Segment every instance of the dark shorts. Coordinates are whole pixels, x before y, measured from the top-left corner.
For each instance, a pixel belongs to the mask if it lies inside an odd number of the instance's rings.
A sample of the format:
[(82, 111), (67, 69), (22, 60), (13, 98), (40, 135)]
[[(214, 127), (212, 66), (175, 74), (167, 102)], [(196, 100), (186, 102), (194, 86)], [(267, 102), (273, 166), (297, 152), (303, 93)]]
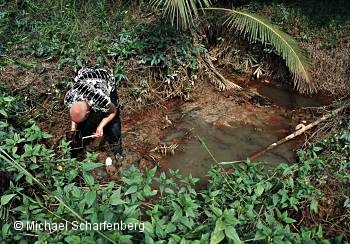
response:
[[(104, 135), (114, 153), (122, 154), (123, 148), (122, 150), (121, 135), (121, 123), (119, 107), (118, 108), (119, 102), (117, 92), (114, 90), (110, 95), (111, 100), (114, 105), (116, 105), (118, 111), (116, 116), (114, 117), (112, 121), (107, 124), (104, 129)], [(89, 116), (84, 122), (77, 124), (77, 130), (81, 131), (83, 137), (91, 135), (95, 133), (98, 126), (102, 119), (109, 115), (108, 114), (100, 112), (95, 111), (91, 111)]]

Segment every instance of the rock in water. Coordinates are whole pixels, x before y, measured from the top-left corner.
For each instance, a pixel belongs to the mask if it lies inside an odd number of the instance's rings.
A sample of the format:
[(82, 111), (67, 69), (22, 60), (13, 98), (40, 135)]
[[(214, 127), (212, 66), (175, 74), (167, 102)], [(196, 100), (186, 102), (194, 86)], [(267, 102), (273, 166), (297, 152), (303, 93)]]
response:
[(117, 168), (113, 165), (113, 161), (111, 157), (107, 157), (105, 161), (105, 165), (107, 173), (112, 180), (119, 180), (119, 176)]

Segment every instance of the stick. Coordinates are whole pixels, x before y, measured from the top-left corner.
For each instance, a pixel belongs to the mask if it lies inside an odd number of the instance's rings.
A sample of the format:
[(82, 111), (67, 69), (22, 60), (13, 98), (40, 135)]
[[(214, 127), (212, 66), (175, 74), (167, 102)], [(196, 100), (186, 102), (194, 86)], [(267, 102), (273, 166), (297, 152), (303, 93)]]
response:
[(282, 144), (300, 135), (306, 131), (312, 128), (322, 122), (328, 119), (337, 114), (344, 109), (350, 105), (348, 104), (347, 104), (343, 106), (332, 111), (332, 112), (325, 115), (320, 118), (312, 123), (311, 123), (296, 131), (282, 139), (270, 145), (261, 151), (258, 152), (249, 157), (250, 160), (255, 160), (263, 155), (281, 144)]
[(82, 140), (85, 139), (96, 137), (97, 137), (95, 134), (94, 135), (90, 135), (88, 136), (82, 137)]

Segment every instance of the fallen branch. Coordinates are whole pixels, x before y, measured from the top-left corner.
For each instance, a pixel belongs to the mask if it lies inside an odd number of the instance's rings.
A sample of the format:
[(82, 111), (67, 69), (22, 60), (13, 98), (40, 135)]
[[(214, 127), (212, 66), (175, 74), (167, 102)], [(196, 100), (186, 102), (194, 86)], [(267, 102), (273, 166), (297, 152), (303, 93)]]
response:
[(304, 126), (300, 129), (296, 131), (282, 139), (270, 145), (261, 151), (258, 152), (249, 157), (249, 160), (255, 160), (276, 147), (298, 136), (302, 134), (306, 131), (312, 128), (322, 122), (332, 117), (340, 112), (349, 106), (350, 104), (346, 104), (346, 105), (336, 109), (325, 115), (320, 118), (312, 123), (311, 123), (306, 126)]
[(222, 84), (221, 86), (220, 84), (220, 89), (223, 88), (223, 90), (234, 89), (242, 90), (242, 87), (226, 79), (222, 74), (217, 71), (211, 60), (209, 55), (207, 54), (205, 54), (203, 59), (209, 69), (215, 74)]

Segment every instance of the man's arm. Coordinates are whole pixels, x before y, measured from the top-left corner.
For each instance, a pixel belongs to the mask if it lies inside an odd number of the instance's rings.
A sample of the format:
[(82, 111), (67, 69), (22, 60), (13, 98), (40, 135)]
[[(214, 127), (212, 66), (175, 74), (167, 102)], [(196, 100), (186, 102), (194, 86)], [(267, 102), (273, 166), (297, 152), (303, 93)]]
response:
[(103, 128), (116, 116), (118, 111), (114, 104), (111, 104), (110, 110), (109, 111), (109, 115), (101, 120), (100, 124), (99, 125), (96, 130), (96, 136), (99, 137), (103, 136)]

